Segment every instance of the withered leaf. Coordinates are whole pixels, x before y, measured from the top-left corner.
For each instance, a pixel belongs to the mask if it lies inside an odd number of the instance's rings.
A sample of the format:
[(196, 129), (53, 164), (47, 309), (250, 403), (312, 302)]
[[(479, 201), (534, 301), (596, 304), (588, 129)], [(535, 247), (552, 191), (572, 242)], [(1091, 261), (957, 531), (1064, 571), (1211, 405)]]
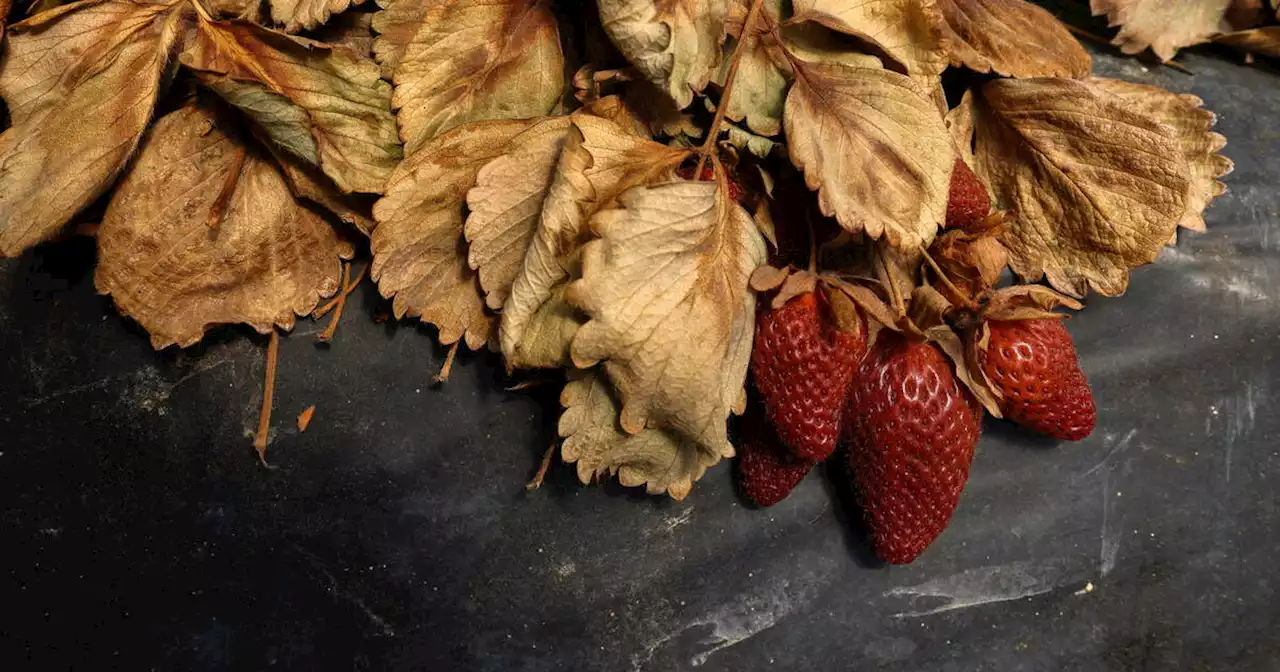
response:
[(412, 154), (435, 136), (458, 125), (475, 121), (539, 117), (550, 112), (564, 93), (564, 65), (556, 19), (547, 0), (396, 0), (374, 18), (374, 27), (380, 34), (374, 49), (383, 63), (394, 63), (394, 105), (406, 154)]
[(931, 242), (945, 214), (950, 176), (957, 153), (937, 108), (911, 78), (887, 70), (852, 67), (836, 63), (795, 63), (796, 80), (788, 96), (784, 120), (792, 163), (803, 170), (808, 188), (817, 190), (821, 213), (835, 217), (848, 232), (865, 231), (870, 238), (886, 237), (894, 246), (913, 247)]
[(598, 368), (587, 371), (570, 370), (570, 378), (561, 395), (561, 404), (565, 409), (559, 421), (558, 432), (564, 440), (561, 450), (562, 460), (575, 465), (580, 482), (587, 483), (616, 473), (621, 484), (629, 487), (644, 486), (649, 494), (666, 493), (679, 501), (688, 495), (694, 482), (700, 478), (708, 467), (733, 454), (731, 447), (726, 452), (712, 451), (667, 429), (648, 428), (634, 434), (626, 433), (619, 424), (620, 404), (616, 394)]
[(330, 17), (343, 13), (352, 6), (359, 4), (364, 0), (268, 0), (271, 18), (276, 23), (283, 24), (289, 33), (312, 29), (329, 21)]
[(1194, 95), (1178, 94), (1156, 87), (1112, 79), (1094, 78), (1090, 82), (1100, 89), (1120, 98), (1125, 108), (1161, 122), (1174, 131), (1173, 137), (1190, 171), (1184, 213), (1178, 223), (1180, 227), (1197, 231), (1205, 231), (1203, 211), (1212, 200), (1226, 191), (1226, 186), (1217, 179), (1226, 175), (1233, 169), (1232, 161), (1217, 153), (1226, 145), (1225, 137), (1211, 130), (1216, 122), (1216, 115), (1202, 108), (1203, 101)]
[(632, 65), (674, 100), (678, 108), (683, 109), (691, 103), (694, 93), (704, 90), (720, 61), (722, 40), (731, 0), (599, 0), (598, 5), (602, 25), (614, 43)]
[(174, 3), (154, 4), (124, 0), (95, 0), (65, 6), (9, 27), (0, 72), (0, 93), (8, 103), (13, 125), (0, 136), (0, 255), (13, 256), (51, 236), (112, 183), (139, 142), (163, 86), (170, 55), (180, 34), (179, 19)]
[(747, 212), (720, 192), (715, 183), (684, 181), (632, 188), (619, 196), (620, 208), (600, 212), (591, 219), (591, 229), (601, 237), (584, 247), (582, 278), (571, 286), (569, 298), (592, 318), (579, 330), (572, 344), (573, 364), (582, 369), (601, 361), (622, 402), (619, 424), (630, 435), (655, 426), (672, 430), (711, 453), (732, 454), (725, 423), (730, 412), (745, 407), (744, 385), (754, 329), (754, 295), (748, 288), (749, 276), (767, 257), (763, 241)]
[(587, 222), (599, 209), (612, 205), (619, 194), (630, 187), (669, 179), (688, 151), (638, 137), (606, 119), (575, 114), (539, 218), (537, 229), (502, 312), (501, 347), (510, 367), (549, 367), (569, 365), (568, 348), (577, 326), (575, 309), (561, 305), (563, 291), (556, 291), (571, 279), (579, 263), (576, 253), (589, 237)]
[(727, 25), (728, 34), (736, 37), (725, 44), (726, 54), (714, 79), (715, 83), (723, 87), (726, 83), (731, 59), (726, 55), (741, 49), (738, 69), (735, 75), (734, 84), (725, 114), (729, 120), (745, 123), (754, 133), (769, 136), (779, 134), (788, 78), (786, 57), (775, 36), (782, 7), (782, 0), (763, 0), (753, 24), (753, 30), (743, 34), (747, 8), (737, 2), (732, 6)]
[(1272, 26), (1224, 33), (1215, 37), (1213, 42), (1235, 48), (1250, 53), (1274, 57), (1280, 57), (1280, 26)]
[(308, 32), (308, 36), (320, 42), (345, 48), (364, 58), (373, 58), (374, 36), (372, 26), (373, 13), (362, 11), (349, 11), (333, 17), (322, 25)]
[(1090, 83), (1073, 79), (994, 80), (983, 87), (978, 113), (974, 169), (994, 191), (996, 207), (1017, 213), (1002, 238), (1010, 254), (1010, 267), (1030, 282), (1045, 276), (1056, 289), (1080, 297), (1090, 289), (1105, 295), (1119, 295), (1126, 289), (1129, 269), (1152, 262), (1186, 213), (1190, 171), (1171, 128), (1133, 110), (1121, 100)]
[(796, 59), (808, 62), (836, 62), (855, 67), (874, 68), (884, 67), (880, 57), (861, 51), (864, 47), (853, 37), (828, 28), (817, 22), (795, 21), (787, 21), (780, 27), (779, 35), (789, 61)]
[(1093, 15), (1106, 14), (1110, 26), (1121, 26), (1120, 30), (1112, 42), (1127, 54), (1139, 53), (1149, 47), (1161, 59), (1167, 61), (1173, 58), (1179, 49), (1206, 41), (1215, 34), (1229, 29), (1223, 20), (1230, 0), (1089, 0)]
[(954, 141), (960, 157), (968, 165), (972, 167), (975, 161), (972, 148), (973, 144), (975, 119), (975, 107), (973, 89), (965, 91), (959, 104), (947, 112), (945, 119), (945, 123)]
[(294, 196), (312, 202), (327, 210), (342, 221), (353, 226), (367, 237), (376, 225), (370, 214), (374, 196), (363, 194), (344, 194), (333, 182), (316, 167), (280, 149), (268, 140), (265, 144), (274, 158)]
[(494, 121), (466, 124), (439, 136), (402, 162), (388, 183), (386, 194), (375, 204), (373, 213), (378, 225), (371, 238), (372, 263), (371, 274), (383, 296), (394, 297), (393, 310), (398, 318), (408, 315), (438, 326), (440, 342), (450, 344), (463, 338), (470, 348), (479, 349), (490, 339), (495, 320), (487, 311), (476, 273), (468, 266), (464, 226), (465, 198), (482, 166), (505, 152), (511, 140), (531, 126), (529, 121)]
[(558, 117), (558, 123), (549, 121), (538, 124), (511, 141), (505, 153), (486, 164), (477, 175), (475, 186), (467, 193), (466, 202), (470, 212), (465, 223), (465, 232), (469, 245), (469, 263), (478, 273), (488, 307), (495, 310), (501, 309), (521, 268), (529, 245), (534, 236), (570, 122), (568, 117)]
[(380, 79), (376, 64), (348, 50), (273, 31), (247, 21), (211, 21), (201, 18), (181, 57), (183, 64), (199, 72), (202, 83), (242, 110), (267, 133), (274, 142), (296, 156), (320, 167), (344, 192), (380, 193), (401, 155), (390, 105), (390, 87)]
[(353, 250), (321, 217), (296, 203), (272, 160), (221, 131), (212, 113), (189, 105), (159, 119), (111, 200), (98, 234), (99, 260), (94, 280), (99, 292), (111, 295), (121, 312), (138, 321), (149, 333), (156, 349), (175, 344), (184, 347), (198, 342), (210, 325), (244, 323), (265, 334), (275, 327), (291, 329), (297, 316), (313, 311), (320, 298), (338, 291), (342, 257), (351, 257)]
[(939, 75), (947, 66), (947, 59), (940, 42), (940, 20), (935, 0), (794, 0), (795, 17), (791, 21), (811, 21), (863, 40), (887, 57), (895, 70), (908, 75)]
[(1007, 76), (1022, 77), (1054, 76), (1079, 78), (1088, 76), (1091, 70), (1091, 57), (1058, 19), (1045, 9), (1024, 0), (935, 0), (942, 17), (942, 43), (952, 62), (982, 73), (991, 72)]

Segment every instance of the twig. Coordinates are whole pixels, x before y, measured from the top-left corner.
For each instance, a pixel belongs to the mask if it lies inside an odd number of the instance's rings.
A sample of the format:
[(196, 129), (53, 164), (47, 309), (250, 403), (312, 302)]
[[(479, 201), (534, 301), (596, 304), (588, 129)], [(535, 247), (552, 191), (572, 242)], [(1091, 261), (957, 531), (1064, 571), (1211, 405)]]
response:
[(279, 340), (278, 333), (273, 327), (271, 332), (267, 350), (263, 400), (261, 409), (258, 429), (253, 444), (264, 466), (268, 466), (265, 460), (265, 452), (267, 447), (277, 367)]
[(739, 42), (732, 55), (726, 75), (724, 88), (706, 139), (699, 150), (700, 156), (694, 175), (695, 180), (700, 179), (707, 157), (714, 149), (720, 128), (724, 119), (732, 93), (737, 72), (744, 52), (743, 45), (749, 36), (762, 5), (762, 0), (752, 0), (749, 10), (744, 20)]
[(348, 292), (347, 287), (349, 284), (351, 264), (344, 264), (342, 283), (343, 291), (339, 292), (333, 314), (325, 330), (317, 336), (317, 341), (326, 343), (331, 341), (338, 325), (345, 305)]
[(554, 440), (545, 452), (539, 468), (533, 478), (525, 486), (527, 490), (531, 490), (538, 489), (543, 482), (546, 474), (552, 461), (553, 456), (558, 446), (558, 441)]
[(444, 364), (438, 373), (432, 379), (433, 383), (444, 383), (448, 381), (451, 371), (461, 340), (460, 339), (452, 344), (448, 353)]
[(364, 276), (368, 269), (367, 265), (358, 272), (353, 280), (345, 286), (341, 292), (329, 300), (326, 304), (315, 310), (312, 314), (313, 319), (321, 319), (330, 311), (336, 307), (339, 301), (352, 292), (359, 283), (363, 280)]

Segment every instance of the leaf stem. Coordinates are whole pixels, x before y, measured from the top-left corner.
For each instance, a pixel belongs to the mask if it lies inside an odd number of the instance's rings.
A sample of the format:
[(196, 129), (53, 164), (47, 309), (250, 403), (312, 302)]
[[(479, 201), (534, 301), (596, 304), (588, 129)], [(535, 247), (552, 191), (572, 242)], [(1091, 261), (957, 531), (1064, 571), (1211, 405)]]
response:
[[(349, 283), (350, 277), (351, 263), (346, 263), (343, 267), (342, 289), (336, 298), (333, 315), (327, 327), (317, 338), (318, 341), (325, 343), (330, 342), (335, 332), (342, 314), (349, 291), (354, 288), (355, 283)], [(358, 284), (359, 278), (356, 279)]]
[(355, 279), (345, 286), (340, 293), (329, 300), (325, 305), (318, 308), (313, 312), (312, 317), (317, 320), (321, 318), (336, 307), (340, 299), (351, 293), (362, 280), (368, 269), (367, 265), (356, 274)]
[(247, 155), (247, 146), (239, 145), (235, 150), (231, 166), (222, 186), (210, 209), (206, 222), (207, 227), (212, 231), (218, 228), (225, 214), (231, 199), (235, 192)]
[(554, 440), (545, 452), (541, 461), (539, 468), (532, 479), (525, 486), (527, 490), (531, 490), (538, 489), (541, 485), (549, 468), (559, 442)]
[(258, 427), (253, 446), (258, 453), (260, 460), (265, 465), (265, 452), (267, 447), (277, 368), (279, 341), (278, 332), (273, 326), (270, 335), (266, 357), (266, 366), (264, 380), (264, 392)]
[(432, 379), (432, 383), (444, 383), (448, 381), (455, 358), (461, 342), (461, 338), (452, 344), (448, 353), (444, 364), (438, 373)]
[(762, 0), (753, 0), (744, 20), (742, 30), (737, 44), (732, 55), (726, 75), (724, 89), (719, 101), (712, 124), (708, 130), (707, 138), (699, 149), (700, 157), (694, 175), (695, 180), (700, 179), (707, 157), (713, 150), (730, 101), (737, 73), (744, 51), (743, 47), (751, 32), (762, 5)]
[(942, 283), (954, 296), (954, 298), (961, 302), (965, 308), (972, 309), (976, 309), (976, 306), (969, 297), (952, 283), (944, 272), (930, 255), (927, 250), (922, 247), (921, 252), (926, 262), (938, 277)]

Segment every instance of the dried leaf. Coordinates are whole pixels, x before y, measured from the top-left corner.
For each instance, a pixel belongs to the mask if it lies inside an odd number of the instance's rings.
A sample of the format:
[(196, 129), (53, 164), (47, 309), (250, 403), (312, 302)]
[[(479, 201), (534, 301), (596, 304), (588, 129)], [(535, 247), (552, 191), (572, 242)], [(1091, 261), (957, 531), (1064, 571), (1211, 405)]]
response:
[(945, 123), (954, 141), (960, 157), (969, 167), (974, 165), (973, 145), (976, 113), (974, 100), (973, 89), (965, 91), (959, 104), (945, 115)]
[(1226, 143), (1225, 137), (1210, 130), (1216, 122), (1216, 114), (1202, 108), (1203, 101), (1194, 95), (1173, 93), (1156, 87), (1111, 79), (1095, 78), (1090, 82), (1098, 88), (1119, 97), (1126, 109), (1163, 123), (1174, 131), (1173, 137), (1190, 170), (1185, 210), (1178, 226), (1195, 231), (1205, 231), (1203, 211), (1214, 198), (1225, 193), (1227, 187), (1217, 179), (1232, 172), (1233, 164), (1229, 159), (1217, 153)]
[(323, 25), (309, 32), (308, 36), (318, 41), (348, 49), (363, 58), (372, 58), (374, 39), (372, 24), (373, 14), (366, 11), (349, 11), (333, 17)]
[[(612, 204), (620, 193), (634, 186), (667, 180), (689, 152), (641, 138), (602, 118), (576, 114), (540, 215), (537, 230), (502, 311), (501, 345), (509, 367), (554, 367), (568, 364), (569, 342), (577, 328), (565, 320), (579, 313), (570, 307), (556, 305), (562, 292), (555, 291), (571, 279), (578, 260), (570, 258), (588, 238), (587, 220), (599, 210)], [(544, 318), (553, 321), (547, 325), (539, 324)]]
[(112, 295), (121, 312), (138, 321), (150, 333), (153, 347), (193, 345), (212, 325), (242, 323), (268, 334), (273, 328), (292, 329), (296, 316), (312, 312), (321, 298), (338, 291), (342, 259), (352, 256), (353, 250), (321, 217), (296, 203), (277, 167), (266, 157), (219, 130), (211, 112), (189, 105), (159, 119), (111, 200), (98, 235), (99, 257), (95, 280), (99, 292)]
[(890, 60), (892, 68), (902, 74), (915, 75), (938, 75), (947, 68), (947, 58), (940, 41), (939, 18), (936, 0), (793, 0), (796, 15), (791, 20), (816, 22), (830, 28), (862, 39)]
[(848, 232), (865, 231), (870, 238), (886, 237), (894, 246), (913, 247), (931, 242), (945, 214), (950, 176), (956, 158), (953, 143), (937, 110), (910, 78), (884, 70), (851, 67), (834, 63), (795, 63), (796, 81), (788, 96), (784, 121), (792, 162), (804, 171), (808, 188), (817, 190), (822, 214), (835, 217)]
[(266, 29), (247, 21), (201, 21), (181, 57), (183, 64), (199, 72), (201, 82), (247, 114), (275, 143), (302, 159), (321, 168), (344, 192), (380, 193), (401, 155), (394, 120), (389, 108), (390, 90), (373, 62), (346, 50)]
[(1229, 29), (1222, 19), (1231, 0), (1090, 0), (1091, 11), (1095, 16), (1106, 14), (1109, 26), (1120, 26), (1121, 29), (1112, 42), (1127, 54), (1140, 53), (1148, 47), (1164, 61), (1172, 60), (1178, 49), (1206, 41), (1214, 34)]
[(800, 21), (800, 22), (789, 21), (782, 24), (779, 34), (790, 62), (797, 59), (808, 62), (836, 62), (851, 66), (876, 69), (883, 67), (881, 59), (876, 56), (863, 52), (864, 45), (855, 38), (828, 28), (820, 23)]
[(1075, 80), (1047, 79), (996, 80), (985, 85), (979, 105), (975, 170), (994, 191), (997, 207), (1017, 213), (1002, 239), (1010, 253), (1010, 265), (1016, 274), (1031, 282), (1045, 276), (1055, 288), (1078, 297), (1091, 289), (1105, 295), (1118, 295), (1126, 289), (1129, 269), (1152, 262), (1186, 213), (1189, 169), (1170, 127), (1135, 112), (1094, 84)]
[(564, 63), (557, 24), (548, 0), (396, 0), (374, 18), (374, 28), (381, 34), (374, 46), (380, 62), (393, 65), (395, 92), (393, 101), (406, 154), (412, 154), (432, 138), (460, 124), (486, 120), (531, 118), (548, 114), (564, 94)]
[(370, 235), (376, 224), (371, 215), (373, 196), (358, 194), (344, 194), (331, 179), (317, 168), (280, 149), (270, 142), (265, 142), (294, 196), (311, 202), (327, 210), (342, 221), (354, 227), (366, 236)]
[(291, 33), (315, 28), (328, 22), (332, 16), (343, 13), (352, 6), (359, 4), (364, 0), (268, 0), (271, 18), (276, 23), (285, 25), (285, 30)]
[(371, 238), (372, 263), (371, 274), (383, 296), (394, 297), (393, 310), (398, 318), (408, 315), (438, 326), (440, 343), (451, 344), (463, 338), (471, 349), (479, 349), (489, 340), (496, 320), (487, 312), (477, 276), (468, 264), (464, 228), (464, 200), (482, 166), (505, 152), (510, 141), (532, 125), (527, 121), (493, 121), (463, 125), (438, 137), (402, 162), (387, 185), (386, 194), (374, 205), (374, 216), (378, 224)]
[(467, 193), (466, 201), (470, 212), (465, 223), (465, 232), (469, 245), (469, 264), (478, 272), (488, 307), (495, 310), (501, 309), (521, 268), (529, 245), (534, 236), (570, 122), (568, 116), (538, 124), (511, 141), (505, 153), (486, 164), (478, 173), (475, 186)]
[(731, 0), (600, 0), (598, 4), (601, 23), (613, 42), (634, 67), (669, 96), (681, 110), (692, 102), (693, 94), (704, 89), (719, 64), (721, 53), (720, 47)]
[(734, 124), (724, 124), (727, 131), (725, 139), (730, 145), (747, 151), (760, 158), (768, 157), (775, 149), (783, 148), (783, 144), (769, 138), (754, 134)]
[(1213, 42), (1242, 50), (1248, 53), (1257, 54), (1273, 57), (1280, 57), (1280, 26), (1268, 26), (1260, 28), (1225, 33), (1215, 37)]
[(742, 53), (725, 115), (730, 120), (743, 123), (754, 133), (767, 136), (777, 135), (780, 131), (787, 84), (787, 59), (775, 36), (783, 0), (763, 0), (751, 31), (744, 35), (743, 31), (747, 8), (741, 2), (732, 5), (727, 25), (728, 34), (737, 37), (726, 42), (724, 57), (714, 79), (715, 83), (723, 88), (726, 84), (730, 60), (728, 55), (739, 49)]
[(1024, 0), (936, 0), (942, 19), (942, 43), (953, 64), (962, 65), (979, 73), (994, 72), (1004, 76), (1025, 77), (1053, 76), (1083, 78), (1091, 72), (1091, 57), (1058, 19), (1045, 9)]
[(619, 423), (620, 402), (599, 368), (588, 371), (572, 371), (561, 396), (561, 403), (565, 410), (559, 421), (558, 434), (565, 439), (560, 452), (565, 463), (576, 464), (578, 478), (585, 483), (616, 473), (621, 483), (629, 487), (644, 486), (649, 494), (666, 493), (679, 501), (688, 495), (694, 482), (700, 478), (708, 467), (733, 454), (731, 447), (727, 452), (712, 451), (667, 429), (649, 428), (632, 435), (623, 431)]
[(934, 343), (951, 359), (955, 369), (956, 376), (982, 406), (994, 417), (998, 418), (1002, 417), (998, 401), (999, 394), (991, 384), (981, 367), (968, 356), (968, 350), (960, 338), (949, 326), (940, 325), (927, 330), (927, 338)]
[(170, 4), (151, 4), (121, 0), (96, 0), (65, 6), (9, 27), (0, 74), (0, 93), (8, 104), (13, 126), (0, 135), (0, 255), (13, 256), (51, 236), (83, 208), (93, 202), (115, 179), (141, 138), (165, 82), (166, 66), (180, 33), (178, 12)]
[(734, 452), (727, 436), (726, 420), (731, 410), (745, 406), (744, 384), (753, 335), (755, 297), (748, 287), (749, 274), (766, 259), (764, 243), (746, 211), (728, 200), (712, 182), (676, 181), (652, 187), (637, 186), (620, 195), (621, 209), (603, 211), (591, 219), (591, 228), (602, 237), (584, 247), (582, 279), (572, 285), (569, 299), (592, 317), (575, 336), (571, 351), (574, 365), (584, 369), (600, 361), (623, 401), (619, 425), (630, 435), (655, 426), (672, 430), (709, 452), (727, 456)]

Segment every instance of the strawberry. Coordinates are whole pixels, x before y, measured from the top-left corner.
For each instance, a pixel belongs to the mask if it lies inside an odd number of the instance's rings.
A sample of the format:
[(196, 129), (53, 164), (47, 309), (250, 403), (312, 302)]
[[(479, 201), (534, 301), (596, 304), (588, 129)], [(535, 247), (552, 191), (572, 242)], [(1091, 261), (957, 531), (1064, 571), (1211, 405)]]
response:
[(981, 409), (970, 393), (955, 379), (950, 360), (933, 344), (912, 342), (884, 329), (852, 381), (845, 424), (849, 443), (849, 464), (876, 552), (886, 563), (903, 564), (911, 562), (944, 530), (957, 506), (973, 458), (980, 431)]
[(984, 219), (991, 209), (991, 202), (985, 186), (962, 159), (957, 159), (951, 179), (945, 224), (946, 228), (967, 228)]
[(1085, 376), (1080, 368), (1072, 340), (1061, 319), (1043, 318), (1009, 321), (989, 320), (990, 339), (985, 354), (979, 354), (980, 363), (988, 378), (1001, 394), (1000, 409), (1005, 417), (1023, 426), (1048, 436), (1065, 440), (1079, 440), (1088, 436), (1096, 425), (1096, 406)]
[(758, 318), (751, 364), (756, 385), (762, 394), (767, 412), (781, 440), (797, 457), (811, 461), (821, 461), (832, 453), (838, 440), (841, 415), (848, 383), (866, 350), (866, 321), (858, 321), (857, 332), (845, 332), (835, 327), (820, 302), (818, 293), (810, 291), (798, 294), (779, 308), (764, 310)]
[(744, 418), (744, 434), (737, 463), (740, 486), (744, 495), (759, 506), (771, 506), (783, 500), (808, 473), (814, 464), (795, 457), (788, 453), (773, 430), (759, 413)]
[[(744, 190), (742, 184), (729, 172), (726, 179), (728, 194), (731, 199), (741, 204), (743, 201)], [(698, 181), (713, 181), (715, 178), (714, 168), (709, 164), (704, 166)], [(696, 166), (687, 166), (677, 169), (677, 175), (681, 178), (687, 180), (692, 180)]]

